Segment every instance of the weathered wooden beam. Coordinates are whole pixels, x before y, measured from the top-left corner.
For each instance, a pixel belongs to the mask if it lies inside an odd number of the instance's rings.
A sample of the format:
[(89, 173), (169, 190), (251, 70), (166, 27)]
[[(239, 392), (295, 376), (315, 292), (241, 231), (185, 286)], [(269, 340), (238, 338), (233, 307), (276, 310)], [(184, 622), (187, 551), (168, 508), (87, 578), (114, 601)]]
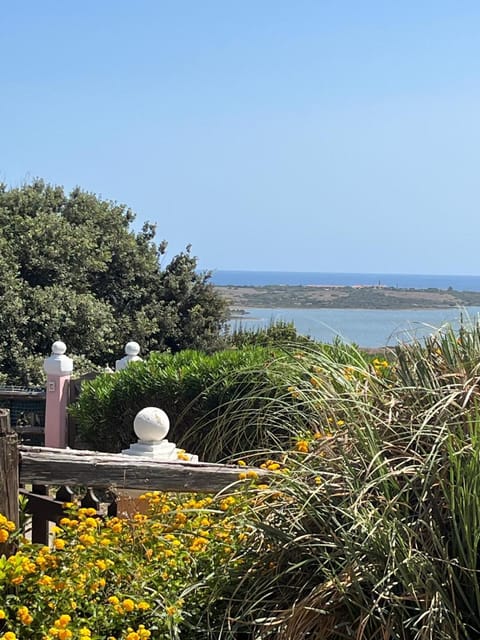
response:
[[(19, 511), (18, 492), (19, 488), (18, 465), (18, 438), (16, 433), (11, 429), (10, 422), (10, 415), (8, 409), (0, 409), (0, 513), (18, 526), (19, 520)], [(8, 555), (14, 549), (7, 543), (0, 543), (0, 556), (4, 553)]]
[(10, 520), (18, 524), (18, 488), (19, 484), (18, 475), (18, 438), (16, 433), (11, 429), (10, 422), (10, 415), (8, 409), (0, 409), (0, 512)]
[[(197, 492), (213, 493), (221, 490), (239, 480), (239, 473), (249, 469), (210, 463), (195, 463), (184, 461), (161, 462), (142, 457), (103, 453), (81, 450), (60, 449), (25, 446), (20, 446), (21, 463), (20, 468), (20, 482), (25, 483), (33, 482), (51, 485), (77, 485), (118, 489), (135, 489), (148, 491)], [(254, 469), (260, 478), (267, 476), (270, 472), (260, 469)]]

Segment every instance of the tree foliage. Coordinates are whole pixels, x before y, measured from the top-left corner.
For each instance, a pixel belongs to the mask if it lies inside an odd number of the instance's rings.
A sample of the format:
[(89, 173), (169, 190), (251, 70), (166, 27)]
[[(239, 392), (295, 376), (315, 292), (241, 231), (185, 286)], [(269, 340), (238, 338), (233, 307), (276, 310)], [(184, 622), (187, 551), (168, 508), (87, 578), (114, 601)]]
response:
[(189, 246), (162, 269), (160, 261), (166, 250), (166, 242), (155, 242), (155, 226), (147, 223), (138, 234), (129, 228), (136, 217), (128, 207), (101, 198), (77, 188), (67, 195), (62, 187), (49, 185), (39, 179), (12, 190), (0, 183), (0, 371), (7, 374), (11, 382), (35, 382), (36, 373), (29, 364), (38, 356), (48, 355), (53, 340), (62, 339), (67, 343), (69, 352), (83, 355), (94, 363), (103, 365), (119, 356), (126, 341), (133, 339), (140, 343), (144, 352), (155, 350), (176, 352), (186, 348), (212, 350), (217, 346), (226, 317), (226, 306), (209, 281), (210, 273), (197, 273), (197, 259), (191, 255)]

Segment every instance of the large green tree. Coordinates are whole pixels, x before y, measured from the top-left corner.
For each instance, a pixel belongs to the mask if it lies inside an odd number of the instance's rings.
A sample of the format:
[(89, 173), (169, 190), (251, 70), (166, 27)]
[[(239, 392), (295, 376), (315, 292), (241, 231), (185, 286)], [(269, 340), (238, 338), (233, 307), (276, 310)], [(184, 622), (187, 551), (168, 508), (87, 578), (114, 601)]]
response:
[(78, 188), (66, 195), (63, 188), (36, 180), (17, 189), (0, 184), (0, 373), (6, 374), (11, 382), (27, 383), (35, 380), (36, 360), (48, 354), (53, 340), (61, 339), (66, 342), (70, 353), (82, 355), (95, 364), (103, 365), (119, 356), (126, 341), (134, 339), (140, 343), (144, 352), (167, 349), (174, 352), (187, 348), (211, 350), (219, 345), (227, 313), (226, 306), (209, 281), (210, 273), (197, 273), (197, 259), (191, 255), (189, 246), (163, 269), (159, 260), (165, 252), (166, 242), (155, 242), (155, 226), (146, 223), (139, 234), (130, 229), (136, 215), (126, 206), (102, 199)]

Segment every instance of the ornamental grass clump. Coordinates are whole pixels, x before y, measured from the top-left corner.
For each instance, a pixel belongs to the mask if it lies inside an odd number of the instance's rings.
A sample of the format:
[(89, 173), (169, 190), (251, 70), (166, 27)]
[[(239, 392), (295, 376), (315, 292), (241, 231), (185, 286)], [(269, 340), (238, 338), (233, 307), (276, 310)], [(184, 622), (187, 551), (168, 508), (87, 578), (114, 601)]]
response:
[(418, 343), (400, 346), (386, 359), (369, 360), (360, 356), (347, 366), (334, 350), (292, 355), (303, 373), (302, 382), (289, 385), (303, 416), (310, 406), (311, 423), (293, 438), (293, 451), (276, 453), (285, 469), (265, 491), (268, 499), (255, 502), (248, 515), (252, 531), (242, 552), (252, 559), (248, 572), (238, 570), (232, 562), (226, 608), (210, 638), (252, 637), (273, 640), (336, 639), (381, 640), (470, 640), (480, 637), (480, 575), (479, 571), (480, 511), (480, 413), (478, 407), (480, 344), (477, 326), (458, 333), (449, 330)]

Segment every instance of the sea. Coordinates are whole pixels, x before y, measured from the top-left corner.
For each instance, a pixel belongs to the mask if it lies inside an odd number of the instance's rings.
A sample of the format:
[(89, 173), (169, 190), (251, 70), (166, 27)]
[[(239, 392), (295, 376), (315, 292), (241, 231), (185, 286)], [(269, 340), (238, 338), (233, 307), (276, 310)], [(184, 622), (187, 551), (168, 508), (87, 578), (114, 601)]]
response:
[[(445, 309), (377, 310), (373, 309), (285, 309), (247, 308), (243, 317), (231, 319), (231, 328), (255, 329), (278, 321), (293, 322), (298, 332), (323, 342), (332, 342), (337, 336), (347, 343), (353, 343), (366, 348), (380, 348), (423, 338), (448, 326), (458, 328), (461, 322), (466, 324), (479, 322), (480, 307), (461, 307)], [(405, 289), (452, 289), (462, 291), (480, 291), (480, 276), (466, 275), (377, 274), (355, 273), (253, 271), (215, 271), (212, 276), (212, 283), (221, 286), (310, 285), (335, 285), (339, 286), (380, 285)]]

